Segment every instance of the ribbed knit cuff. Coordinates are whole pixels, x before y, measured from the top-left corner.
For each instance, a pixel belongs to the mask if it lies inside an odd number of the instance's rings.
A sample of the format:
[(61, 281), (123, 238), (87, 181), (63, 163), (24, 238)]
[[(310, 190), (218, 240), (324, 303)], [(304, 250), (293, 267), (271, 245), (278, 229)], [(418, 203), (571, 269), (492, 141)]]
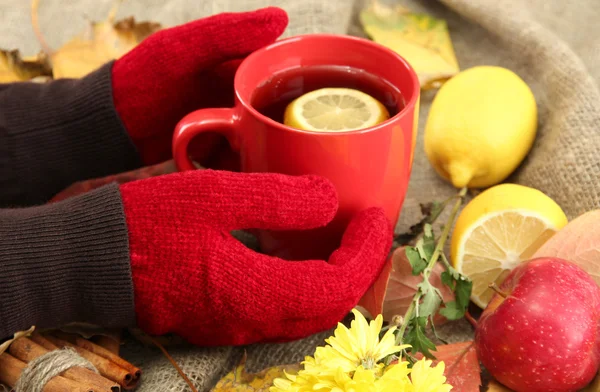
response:
[(26, 206), (45, 202), (68, 186), (77, 181), (105, 176), (131, 170), (141, 166), (141, 160), (114, 107), (111, 80), (112, 61), (82, 79), (60, 79), (46, 84), (28, 83), (16, 83), (0, 90), (0, 142), (3, 146), (4, 161), (0, 169), (0, 206)]
[(122, 327), (135, 325), (135, 318), (127, 230), (120, 193), (117, 185), (111, 184), (85, 194), (58, 203), (22, 209), (0, 210), (0, 339), (34, 325), (39, 328), (56, 327), (73, 322), (86, 322), (109, 327)]

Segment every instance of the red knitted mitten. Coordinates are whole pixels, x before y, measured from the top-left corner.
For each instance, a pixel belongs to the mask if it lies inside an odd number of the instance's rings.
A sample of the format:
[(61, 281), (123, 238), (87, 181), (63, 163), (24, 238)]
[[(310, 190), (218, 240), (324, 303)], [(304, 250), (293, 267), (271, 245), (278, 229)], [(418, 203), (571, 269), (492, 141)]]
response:
[[(141, 154), (143, 162), (151, 165), (171, 158), (171, 137), (177, 122), (191, 111), (207, 107), (233, 106), (233, 77), (240, 59), (254, 51), (273, 42), (283, 33), (288, 21), (286, 12), (274, 6), (256, 11), (243, 13), (224, 13), (156, 32), (127, 54), (114, 63), (112, 71), (113, 96), (116, 109), (120, 116), (129, 135)], [(216, 143), (221, 143), (223, 139), (211, 134), (202, 136), (202, 152), (205, 156)], [(193, 155), (202, 163), (202, 158), (196, 148)]]
[(220, 171), (204, 170), (165, 175), (120, 185), (129, 234), (131, 262), (138, 326), (151, 334), (176, 333), (192, 343), (202, 345), (237, 345), (261, 342), (297, 339), (332, 327), (347, 315), (379, 275), (391, 246), (392, 229), (382, 210), (374, 208), (359, 213), (348, 227), (339, 249), (332, 254), (329, 260), (287, 261), (252, 251), (230, 235), (232, 230), (253, 228), (278, 230), (315, 228), (327, 224), (337, 211), (337, 196), (332, 185), (321, 177), (309, 176), (294, 177), (277, 174), (244, 174)]

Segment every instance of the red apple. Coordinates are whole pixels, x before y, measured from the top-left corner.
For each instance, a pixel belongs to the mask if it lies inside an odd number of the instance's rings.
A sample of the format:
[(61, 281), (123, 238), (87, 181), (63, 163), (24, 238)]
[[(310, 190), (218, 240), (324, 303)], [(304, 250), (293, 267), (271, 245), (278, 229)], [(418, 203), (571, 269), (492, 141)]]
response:
[(600, 364), (600, 288), (586, 272), (574, 264), (560, 258), (537, 258), (516, 267), (499, 287), (499, 293), (495, 294), (479, 319), (475, 336), (476, 347), (479, 359), (493, 377), (506, 386), (518, 392), (558, 392), (577, 391), (590, 383), (598, 371)]

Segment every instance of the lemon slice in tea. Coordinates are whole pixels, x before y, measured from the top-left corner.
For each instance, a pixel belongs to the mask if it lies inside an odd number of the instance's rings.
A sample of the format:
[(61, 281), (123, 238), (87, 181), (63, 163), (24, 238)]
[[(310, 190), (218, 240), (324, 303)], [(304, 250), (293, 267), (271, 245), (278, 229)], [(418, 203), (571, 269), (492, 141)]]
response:
[(288, 105), (284, 114), (284, 124), (297, 129), (322, 132), (341, 132), (362, 129), (377, 125), (390, 117), (389, 112), (383, 104), (369, 95), (358, 90), (346, 88), (322, 88), (305, 94), (297, 98)]

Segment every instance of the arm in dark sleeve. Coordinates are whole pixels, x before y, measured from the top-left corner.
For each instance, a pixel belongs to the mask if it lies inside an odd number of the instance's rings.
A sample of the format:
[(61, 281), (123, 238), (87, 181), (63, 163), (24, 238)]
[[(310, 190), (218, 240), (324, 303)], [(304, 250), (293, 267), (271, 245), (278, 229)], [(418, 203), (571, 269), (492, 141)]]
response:
[(34, 325), (38, 328), (57, 327), (73, 322), (86, 322), (109, 327), (124, 327), (133, 326), (135, 321), (133, 287), (131, 276), (127, 227), (119, 189), (116, 184), (111, 184), (61, 202), (33, 207), (0, 210), (0, 316), (0, 341), (18, 331), (24, 330)]
[(74, 182), (128, 171), (141, 166), (141, 161), (113, 105), (111, 78), (112, 63), (109, 63), (82, 79), (60, 79), (44, 84), (26, 82), (0, 85), (0, 207), (26, 206), (43, 203)]

